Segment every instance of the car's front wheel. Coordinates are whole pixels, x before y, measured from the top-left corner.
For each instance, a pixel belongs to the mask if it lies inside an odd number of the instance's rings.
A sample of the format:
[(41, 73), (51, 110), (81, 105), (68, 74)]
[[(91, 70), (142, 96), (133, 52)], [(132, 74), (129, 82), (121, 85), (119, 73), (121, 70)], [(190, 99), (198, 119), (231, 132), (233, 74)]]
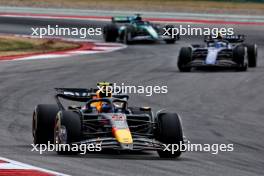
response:
[(157, 151), (160, 157), (163, 158), (176, 158), (180, 156), (182, 152), (181, 150), (180, 152), (180, 145), (183, 144), (183, 134), (182, 127), (181, 123), (180, 118), (177, 113), (162, 113), (157, 116), (157, 129), (156, 138), (165, 145), (176, 145), (178, 146), (178, 150), (172, 151), (171, 149), (170, 151), (166, 150), (159, 150)]
[[(54, 132), (54, 143), (59, 146), (59, 150), (57, 150), (57, 153), (62, 155), (71, 154), (78, 154), (79, 150), (76, 144), (74, 151), (73, 148), (72, 143), (75, 142), (79, 142), (81, 139), (81, 120), (80, 116), (76, 112), (68, 111), (60, 111), (57, 116), (56, 118)], [(64, 146), (59, 144), (61, 144), (66, 144), (63, 149), (62, 146)]]
[(132, 44), (132, 39), (133, 31), (132, 27), (129, 27), (129, 26), (124, 30), (123, 39), (123, 43), (127, 45)]
[(234, 60), (238, 65), (237, 70), (240, 71), (246, 71), (248, 67), (248, 63), (247, 65), (245, 57), (246, 52), (246, 48), (242, 45), (239, 46), (235, 48), (234, 47), (233, 54)]
[(253, 45), (247, 45), (248, 62), (248, 66), (251, 67), (256, 67), (257, 65), (257, 45), (255, 44)]
[(177, 41), (175, 40), (179, 40), (180, 36), (179, 38), (179, 34), (178, 33), (175, 37), (172, 33), (172, 31), (174, 27), (173, 25), (166, 25), (164, 28), (164, 34), (166, 29), (166, 31), (170, 31), (169, 34), (166, 35), (171, 38), (164, 39), (165, 43), (166, 41), (166, 44), (173, 44)]

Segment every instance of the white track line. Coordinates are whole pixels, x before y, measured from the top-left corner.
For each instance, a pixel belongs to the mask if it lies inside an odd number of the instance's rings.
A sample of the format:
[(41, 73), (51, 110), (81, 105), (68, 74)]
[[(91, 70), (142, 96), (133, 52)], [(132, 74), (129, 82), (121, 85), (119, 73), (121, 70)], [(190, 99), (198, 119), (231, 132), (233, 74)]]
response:
[[(0, 60), (0, 62), (3, 61), (17, 61), (28, 60), (47, 59), (63, 57), (68, 57), (72, 56), (88, 54), (107, 53), (123, 49), (127, 47), (127, 46), (122, 44), (116, 43), (104, 43), (100, 41), (87, 39), (89, 40), (81, 39), (83, 40), (79, 39), (74, 38), (74, 39), (69, 38), (55, 37), (58, 39), (66, 41), (81, 42), (90, 42), (94, 44), (94, 48), (93, 46), (92, 49), (88, 50), (84, 50), (68, 51), (58, 53), (36, 54), (36, 55), (17, 57), (19, 58), (8, 60), (10, 59), (4, 60)], [(14, 35), (18, 37), (32, 38), (36, 38), (29, 35)], [(47, 38), (53, 38), (51, 37), (44, 37)]]
[[(0, 160), (6, 161), (8, 163), (0, 163), (0, 169), (10, 169), (27, 170), (33, 170), (31, 169), (38, 171), (57, 176), (70, 176), (68, 175), (57, 172), (49, 170), (34, 166), (20, 162), (9, 159), (8, 158), (0, 157)], [(1, 172), (0, 170), (0, 174), (1, 176)]]

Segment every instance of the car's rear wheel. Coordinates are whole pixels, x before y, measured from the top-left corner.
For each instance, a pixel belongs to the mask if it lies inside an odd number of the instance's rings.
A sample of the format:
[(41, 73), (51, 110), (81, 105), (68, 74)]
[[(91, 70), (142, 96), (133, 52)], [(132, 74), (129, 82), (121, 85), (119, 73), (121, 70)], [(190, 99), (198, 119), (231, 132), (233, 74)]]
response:
[(256, 67), (257, 65), (257, 45), (255, 44), (253, 45), (247, 45), (248, 62), (248, 66), (251, 67)]
[(55, 123), (55, 119), (57, 114), (59, 110), (58, 106), (55, 104), (39, 104), (41, 105), (37, 105), (33, 113), (32, 124), (32, 131), (34, 142), (34, 144), (47, 144), (49, 140), (52, 143), (54, 139), (53, 133)]
[(246, 61), (245, 58), (246, 50), (244, 46), (242, 45), (239, 46), (235, 48), (234, 47), (233, 54), (234, 60), (238, 65), (237, 70), (240, 71), (246, 71), (248, 67), (248, 64), (244, 61)]
[(169, 151), (159, 150), (157, 151), (160, 157), (163, 158), (176, 158), (180, 156), (182, 152), (180, 149), (179, 150), (181, 144), (183, 144), (183, 135), (181, 122), (179, 117), (178, 114), (174, 113), (162, 113), (158, 115), (157, 120), (157, 129), (156, 136), (157, 140), (158, 140), (164, 144), (168, 144), (177, 145), (179, 149), (172, 152), (173, 151)]
[(118, 29), (116, 25), (114, 24), (108, 24), (110, 25), (106, 25), (104, 28), (103, 32), (104, 36), (104, 40), (107, 42), (116, 42), (116, 41), (118, 37)]
[[(73, 146), (72, 145), (73, 142), (79, 142), (81, 139), (81, 134), (82, 136), (81, 129), (81, 120), (80, 116), (76, 112), (70, 111), (62, 111), (60, 112), (59, 112), (56, 118), (56, 121), (54, 131), (54, 143), (57, 145), (63, 144), (67, 144), (67, 149), (61, 148), (60, 147), (58, 151), (57, 149), (57, 153), (62, 155), (73, 154), (78, 154), (80, 149), (76, 148), (77, 145)], [(74, 149), (73, 151), (73, 147), (76, 147)]]
[(189, 47), (184, 47), (182, 48), (181, 48), (178, 59), (177, 66), (178, 64), (178, 70), (179, 68), (180, 72), (189, 72), (191, 71), (191, 67), (189, 67), (186, 65), (192, 61), (192, 49)]

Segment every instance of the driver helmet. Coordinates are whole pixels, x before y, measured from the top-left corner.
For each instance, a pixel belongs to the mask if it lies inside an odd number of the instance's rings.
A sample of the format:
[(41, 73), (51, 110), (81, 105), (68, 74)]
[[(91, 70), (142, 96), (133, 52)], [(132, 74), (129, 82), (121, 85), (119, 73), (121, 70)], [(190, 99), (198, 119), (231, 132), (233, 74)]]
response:
[(110, 104), (108, 103), (103, 103), (101, 107), (101, 112), (103, 113), (107, 113), (111, 111), (111, 109), (112, 109)]
[(222, 43), (220, 42), (215, 42), (215, 48), (221, 48), (222, 47)]
[(112, 97), (112, 93), (111, 89), (107, 89), (111, 86), (112, 86), (112, 84), (107, 82), (101, 82), (96, 84), (101, 87), (103, 91), (99, 90), (96, 92), (96, 97), (99, 98), (108, 98)]
[(135, 20), (138, 21), (142, 21), (142, 18), (140, 14), (136, 14)]

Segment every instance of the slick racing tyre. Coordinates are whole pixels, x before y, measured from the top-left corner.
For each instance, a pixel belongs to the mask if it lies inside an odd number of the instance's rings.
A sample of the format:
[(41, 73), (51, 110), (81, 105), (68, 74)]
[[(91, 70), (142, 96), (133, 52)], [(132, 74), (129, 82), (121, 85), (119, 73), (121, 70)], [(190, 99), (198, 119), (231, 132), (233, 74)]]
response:
[[(181, 122), (179, 116), (175, 113), (162, 113), (158, 115), (157, 120), (157, 131), (156, 136), (157, 140), (158, 140), (164, 144), (172, 144), (180, 146), (180, 143), (184, 144), (183, 143), (183, 134)], [(158, 153), (161, 158), (176, 158), (180, 156), (181, 155), (181, 151), (179, 150), (175, 150), (174, 152), (170, 151), (158, 150)]]
[(239, 46), (235, 48), (234, 47), (233, 54), (234, 60), (238, 65), (237, 70), (240, 71), (246, 71), (248, 67), (248, 65), (245, 61), (247, 60), (245, 60), (246, 48), (242, 45)]
[[(71, 144), (71, 143), (75, 142), (79, 142), (81, 139), (81, 121), (80, 117), (76, 112), (68, 111), (60, 111), (57, 116), (56, 118), (54, 132), (54, 143), (58, 145), (61, 144), (68, 144), (72, 147)], [(61, 147), (60, 150), (57, 150), (57, 153), (63, 155), (74, 154), (78, 154), (80, 149), (76, 148), (73, 151), (73, 148), (68, 148), (67, 150), (61, 150)]]
[(59, 110), (58, 106), (54, 104), (39, 104), (41, 105), (37, 105), (33, 113), (32, 124), (32, 135), (33, 133), (34, 144), (47, 144), (49, 140), (51, 144), (54, 140), (54, 131), (53, 133), (55, 123), (55, 119), (57, 114)]
[[(170, 32), (170, 37), (172, 38), (168, 39), (164, 39), (164, 41), (168, 44), (173, 44), (177, 41), (175, 40), (179, 40), (179, 34), (176, 35), (178, 36), (173, 36), (172, 33), (172, 29), (175, 27), (172, 25), (167, 25), (163, 28), (165, 28), (167, 32), (168, 29)], [(165, 33), (165, 30), (164, 31)]]
[(191, 67), (187, 67), (187, 64), (191, 62), (192, 60), (192, 49), (189, 47), (185, 47), (181, 48), (178, 59), (177, 65), (180, 72), (189, 72), (191, 71)]
[(248, 66), (251, 67), (256, 67), (257, 65), (257, 45), (255, 44), (253, 45), (247, 45), (248, 62)]
[(129, 26), (124, 30), (123, 43), (127, 45), (128, 45), (132, 43), (133, 28)]
[(109, 24), (111, 25), (106, 25), (104, 28), (103, 32), (104, 40), (107, 42), (116, 42), (116, 41), (118, 37), (118, 29), (116, 25), (114, 24)]

